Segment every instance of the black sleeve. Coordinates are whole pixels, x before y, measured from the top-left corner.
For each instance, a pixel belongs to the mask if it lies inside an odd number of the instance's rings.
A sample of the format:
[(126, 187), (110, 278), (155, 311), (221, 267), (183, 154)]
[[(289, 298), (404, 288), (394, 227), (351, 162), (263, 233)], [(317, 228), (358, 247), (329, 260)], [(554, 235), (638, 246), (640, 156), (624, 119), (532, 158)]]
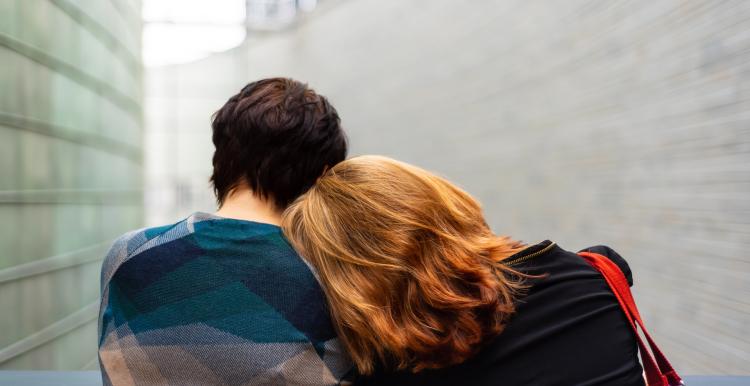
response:
[(600, 254), (607, 257), (619, 267), (624, 274), (628, 282), (628, 283), (632, 288), (633, 282), (632, 272), (627, 262), (616, 252), (611, 248), (607, 246), (599, 245), (580, 250), (583, 252), (590, 252)]

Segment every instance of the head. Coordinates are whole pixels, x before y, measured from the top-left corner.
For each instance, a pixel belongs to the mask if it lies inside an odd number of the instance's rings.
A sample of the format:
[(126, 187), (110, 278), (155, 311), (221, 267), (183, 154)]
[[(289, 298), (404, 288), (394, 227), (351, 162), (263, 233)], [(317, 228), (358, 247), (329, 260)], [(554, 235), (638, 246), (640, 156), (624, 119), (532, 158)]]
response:
[(492, 233), (485, 222), (479, 203), (461, 189), (442, 178), (414, 166), (383, 157), (363, 156), (347, 160), (328, 170), (310, 190), (291, 205), (284, 213), (282, 228), (292, 244), (317, 271), (330, 304), (331, 312), (341, 338), (361, 373), (369, 374), (377, 365), (417, 371), (427, 368), (439, 368), (461, 363), (476, 353), (483, 343), (500, 333), (514, 309), (514, 296), (522, 286), (516, 273), (498, 262), (519, 251), (524, 245)]
[(324, 171), (345, 159), (347, 152), (347, 143), (337, 112), (324, 96), (319, 95), (305, 84), (286, 78), (269, 78), (248, 84), (237, 94), (231, 97), (213, 116), (212, 126), (215, 149), (211, 180), (219, 205), (236, 189), (241, 186), (251, 189), (255, 195), (272, 203), (280, 211), (313, 185)]

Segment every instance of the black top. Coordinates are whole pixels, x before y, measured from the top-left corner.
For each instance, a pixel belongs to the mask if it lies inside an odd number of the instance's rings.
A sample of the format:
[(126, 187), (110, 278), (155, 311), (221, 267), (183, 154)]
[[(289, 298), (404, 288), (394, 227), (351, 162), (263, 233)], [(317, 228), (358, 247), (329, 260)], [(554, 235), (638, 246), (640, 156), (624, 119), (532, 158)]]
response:
[[(546, 276), (542, 278), (526, 279), (530, 286), (526, 294), (517, 301), (517, 311), (504, 331), (473, 358), (461, 365), (439, 370), (428, 370), (415, 374), (407, 372), (381, 373), (357, 381), (356, 385), (491, 385), (495, 386), (534, 385), (544, 386), (551, 385), (571, 386), (575, 385), (644, 386), (643, 371), (638, 359), (637, 344), (627, 320), (602, 276), (577, 254), (566, 251), (549, 241), (544, 241), (506, 259), (504, 263), (523, 273)], [(621, 268), (632, 287), (632, 274), (626, 261), (609, 247), (597, 246), (585, 250), (607, 256)]]

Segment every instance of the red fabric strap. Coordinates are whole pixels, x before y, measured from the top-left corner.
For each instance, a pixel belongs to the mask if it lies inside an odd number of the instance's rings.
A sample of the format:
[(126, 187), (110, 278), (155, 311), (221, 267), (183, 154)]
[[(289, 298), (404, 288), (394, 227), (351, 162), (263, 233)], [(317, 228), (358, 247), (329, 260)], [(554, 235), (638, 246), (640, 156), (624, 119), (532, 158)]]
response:
[[(602, 255), (590, 252), (577, 253), (602, 274), (618, 301), (632, 328), (638, 344), (645, 371), (648, 386), (662, 386), (683, 385), (682, 381), (658, 346), (647, 331), (639, 313), (626, 278), (617, 265), (608, 258)], [(639, 326), (649, 345), (647, 347), (638, 331)]]

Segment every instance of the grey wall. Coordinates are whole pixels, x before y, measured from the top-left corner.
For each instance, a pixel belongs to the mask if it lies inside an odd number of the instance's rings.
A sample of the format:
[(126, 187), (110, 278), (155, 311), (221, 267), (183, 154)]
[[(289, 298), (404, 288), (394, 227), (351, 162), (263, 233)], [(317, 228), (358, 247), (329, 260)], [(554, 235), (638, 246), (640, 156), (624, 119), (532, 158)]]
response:
[(288, 32), (247, 42), (246, 46), (199, 62), (154, 70), (148, 74), (146, 152), (149, 223), (168, 222), (195, 209), (212, 210), (208, 181), (212, 148), (207, 117), (248, 80), (270, 75), (288, 75), (307, 81), (336, 104), (349, 131), (354, 154), (379, 153), (409, 161), (444, 174), (481, 199), (495, 231), (531, 242), (549, 238), (572, 250), (596, 244), (610, 244), (629, 260), (635, 273), (636, 295), (652, 332), (683, 373), (750, 373), (750, 147), (750, 1), (606, 1), (592, 0), (558, 1), (415, 1), (351, 0), (325, 3), (310, 19)]
[(100, 261), (114, 237), (142, 223), (142, 167), (140, 29), (140, 0), (0, 0), (0, 153), (0, 369), (67, 369), (96, 368), (96, 323)]

